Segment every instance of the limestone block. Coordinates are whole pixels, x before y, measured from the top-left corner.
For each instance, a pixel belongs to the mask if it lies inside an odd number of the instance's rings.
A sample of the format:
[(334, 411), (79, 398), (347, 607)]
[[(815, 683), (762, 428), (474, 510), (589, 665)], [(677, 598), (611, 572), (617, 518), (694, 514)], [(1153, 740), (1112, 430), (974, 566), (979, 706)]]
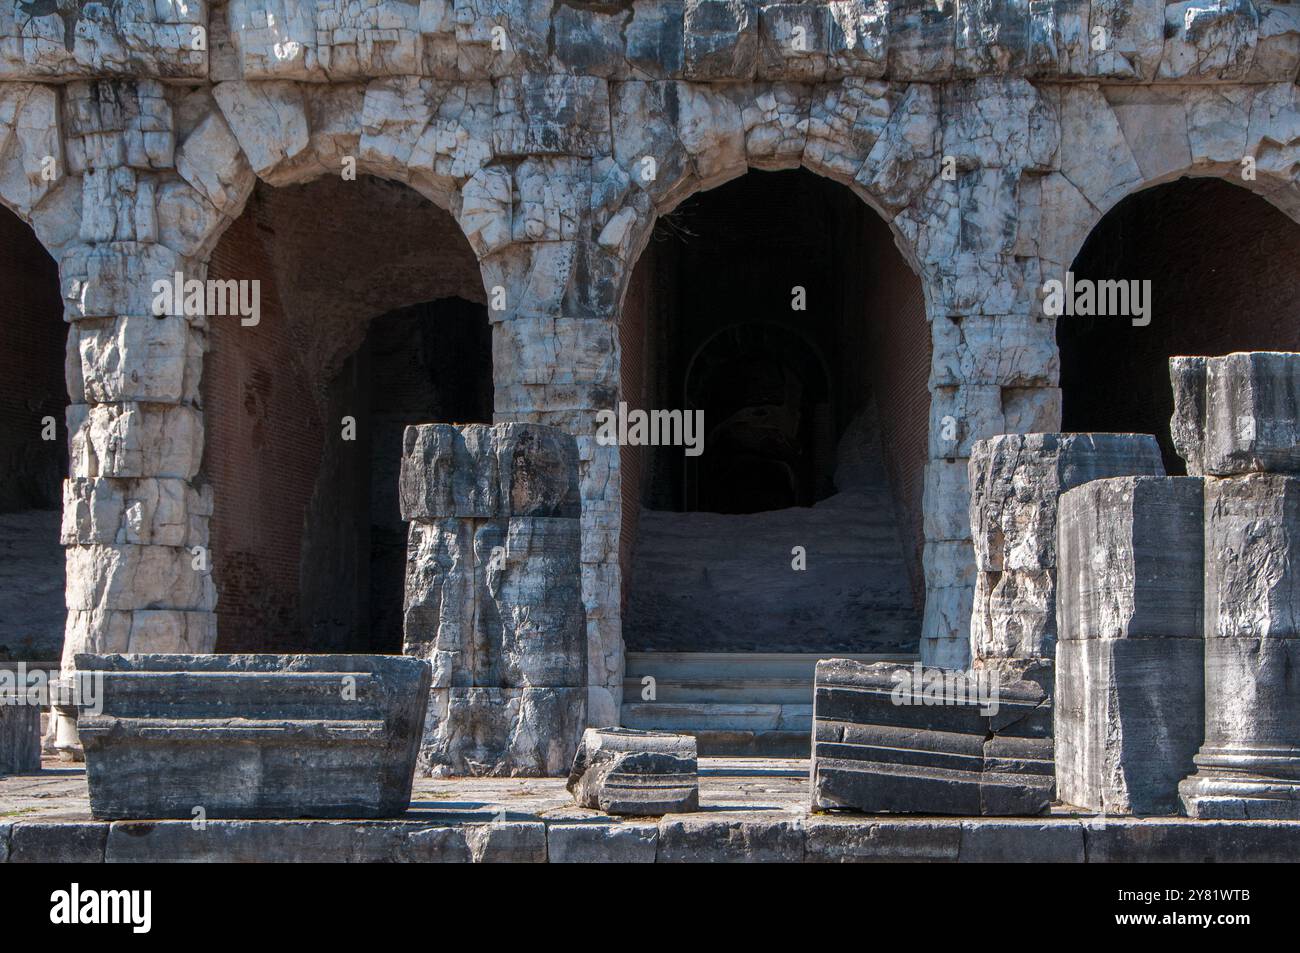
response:
[(1204, 473), (1204, 439), (1207, 357), (1171, 357), (1169, 362), (1174, 404), (1174, 411), (1169, 425), (1175, 451), (1186, 461), (1188, 475), (1199, 476)]
[(1065, 86), (1061, 90), (1060, 123), (1060, 171), (1095, 208), (1109, 208), (1143, 182), (1143, 175), (1114, 112), (1098, 87), (1090, 85)]
[(216, 615), (211, 611), (162, 610), (158, 609), (127, 611), (93, 609), (69, 611), (65, 632), (62, 668), (65, 673), (74, 670), (76, 656), (83, 653), (96, 654), (126, 653), (207, 654), (214, 650), (217, 636)]
[(472, 685), (474, 680), (476, 648), (473, 621), (477, 594), (472, 525), (468, 520), (449, 518), (428, 522), (413, 522), (409, 531), (404, 610), (405, 653), (429, 660), (432, 668), (432, 684), (435, 688)]
[(1241, 0), (1226, 4), (1207, 4), (1198, 0), (1185, 0), (1165, 7), (1165, 43), (1157, 75), (1158, 80), (1216, 79), (1239, 80), (1248, 74), (1259, 38), (1260, 16), (1255, 0)]
[(1110, 815), (1154, 815), (1178, 813), (1178, 783), (1193, 767), (1192, 761), (1203, 736), (1204, 692), (1203, 643), (1197, 639), (1131, 638), (1063, 641), (1057, 647), (1055, 750), (1059, 799), (1066, 804)]
[(393, 817), (408, 810), (429, 677), (427, 664), (420, 660), (388, 656), (79, 655), (77, 668), (102, 674), (102, 710), (83, 709), (77, 723), (86, 754), (91, 811), (96, 819), (192, 817), (197, 806), (209, 817)]
[(579, 806), (617, 815), (651, 816), (696, 811), (699, 807), (696, 743), (694, 736), (616, 728), (587, 728), (582, 737), (566, 786)]
[(1089, 22), (1090, 34), (1099, 38), (1100, 50), (1090, 44), (1091, 58), (1089, 72), (1092, 76), (1123, 80), (1150, 81), (1155, 75), (1160, 63), (1166, 35), (1165, 0), (1092, 0)]
[(186, 549), (156, 545), (92, 544), (67, 547), (65, 552), (67, 578), (66, 605), (69, 610), (130, 610), (164, 608), (188, 610), (213, 610), (217, 596), (209, 571), (194, 568), (195, 557)]
[(10, 207), (27, 213), (45, 199), (56, 185), (48, 179), (46, 163), (52, 161), (56, 169), (64, 169), (64, 157), (59, 128), (58, 94), (53, 87), (6, 83), (0, 91), (0, 156), (0, 193)]
[(194, 101), (196, 107), (202, 109), (202, 115), (193, 128), (185, 133), (175, 155), (176, 170), (181, 177), (204, 196), (220, 211), (231, 216), (237, 214), (255, 184), (256, 179), (233, 133), (210, 94)]
[[(812, 809), (848, 808), (869, 813), (908, 813), (978, 815), (1037, 815), (1047, 811), (1054, 789), (1051, 734), (1052, 704), (1040, 683), (1024, 680), (997, 682), (997, 703), (981, 705), (977, 699), (942, 696), (945, 675), (955, 688), (963, 674), (877, 663), (873, 665), (840, 659), (818, 661), (815, 678), (812, 785)], [(928, 678), (932, 693), (930, 702), (923, 701)]]
[(788, 3), (774, 3), (758, 9), (758, 31), (759, 41), (757, 74), (760, 79), (788, 80), (800, 82), (815, 82), (824, 78), (827, 70), (827, 57), (831, 36), (831, 12), (829, 6)]
[(1030, 75), (1048, 78), (1077, 78), (1087, 74), (1091, 39), (1089, 28), (1090, 14), (1090, 0), (1052, 0), (1046, 3), (1030, 2), (1028, 14), (1028, 37), (1027, 70)]
[(888, 74), (893, 80), (934, 81), (951, 78), (954, 64), (957, 4), (951, 0), (891, 0), (888, 6), (887, 32), (888, 42)]
[(649, 78), (675, 78), (680, 75), (684, 64), (684, 26), (685, 4), (682, 0), (637, 0), (632, 4), (633, 16), (624, 31), (627, 62), (634, 76)]
[(954, 71), (956, 76), (975, 76), (993, 73), (1023, 72), (1027, 61), (1031, 33), (1030, 4), (1011, 2), (965, 2), (957, 4)]
[(167, 404), (197, 401), (205, 342), (203, 335), (185, 317), (148, 315), (79, 321), (72, 326), (70, 336), (80, 358), (81, 393), (76, 396), (88, 403), (141, 402)]
[(76, 173), (125, 165), (141, 170), (170, 169), (174, 164), (174, 116), (165, 86), (155, 79), (138, 79), (126, 82), (106, 80), (70, 82), (65, 88), (63, 115), (68, 170)]
[(1058, 630), (1061, 640), (1091, 640), (1137, 638), (1175, 638), (1201, 640), (1204, 627), (1204, 505), (1201, 479), (1193, 477), (1120, 477), (1088, 482), (1061, 495), (1058, 519)]
[(1283, 82), (1290, 83), (1300, 65), (1300, 11), (1293, 6), (1276, 3), (1258, 4), (1259, 19), (1258, 36), (1253, 59), (1246, 75), (1249, 81), (1262, 82)]
[(967, 512), (969, 505), (968, 461), (961, 459), (951, 460), (931, 460), (926, 464), (925, 479), (924, 533), (927, 540), (970, 540), (970, 521)]
[(565, 776), (573, 761), (579, 739), (586, 725), (586, 688), (515, 688), (459, 687), (432, 689), (419, 759), (419, 770), (423, 775), (442, 776), (484, 775), (489, 776)]
[[(1227, 475), (1261, 471), (1291, 473), (1300, 472), (1300, 354), (1275, 352), (1240, 352), (1206, 360), (1204, 450), (1204, 467), (1206, 474)], [(1176, 396), (1192, 397), (1192, 404), (1185, 410), (1175, 409), (1175, 416), (1189, 421), (1194, 413), (1195, 395), (1190, 389)]]
[(589, 237), (591, 200), (590, 162), (567, 158), (527, 158), (517, 166), (514, 173), (514, 209), (510, 216), (511, 236), (514, 241), (549, 241), (574, 240)]
[(941, 132), (936, 93), (931, 86), (921, 83), (910, 86), (891, 114), (855, 180), (877, 198), (887, 210), (896, 211), (908, 206), (939, 171)]
[(1059, 378), (1059, 353), (1055, 343), (1055, 320), (1041, 315), (975, 316), (956, 320), (945, 317), (932, 322), (932, 360), (931, 381), (933, 386), (946, 386), (998, 384), (1007, 387), (1053, 387)]
[(586, 156), (611, 154), (609, 98), (607, 84), (598, 77), (526, 74), (519, 77), (503, 77), (497, 85), (497, 112), (493, 134), (494, 150), (497, 156), (516, 155), (563, 155)]
[(804, 164), (837, 181), (850, 182), (856, 178), (892, 115), (897, 97), (894, 87), (886, 83), (847, 77), (839, 83), (826, 83), (818, 87), (811, 102), (804, 155)]
[[(936, 641), (956, 639), (962, 642), (961, 655), (967, 656), (974, 591), (974, 581), (966, 585), (935, 587), (927, 586), (924, 617), (922, 627), (922, 639)], [(929, 664), (940, 664), (935, 662), (927, 658)]]
[(744, 128), (745, 149), (749, 166), (761, 169), (778, 169), (789, 168), (800, 163), (805, 147), (811, 101), (811, 94), (806, 87), (789, 84), (774, 84), (769, 87), (761, 87), (753, 97), (741, 97), (741, 117)]
[(278, 164), (293, 159), (308, 147), (309, 129), (303, 93), (297, 85), (289, 82), (224, 82), (213, 87), (213, 94), (229, 127), (252, 168), (260, 177), (270, 173)]
[(503, 308), (489, 312), (493, 322), (516, 320), (520, 318), (544, 318), (552, 321), (557, 328), (567, 321), (583, 321), (590, 318), (612, 319), (618, 303), (617, 295), (625, 265), (617, 256), (593, 241), (513, 243), (483, 259), (481, 265), (485, 288), (504, 290)]
[(552, 15), (556, 58), (575, 73), (597, 76), (625, 76), (627, 70), (624, 55), (623, 33), (632, 18), (628, 10), (610, 12), (561, 6)]
[(208, 545), (208, 522), (213, 510), (212, 487), (197, 488), (180, 479), (136, 479), (74, 478), (64, 482), (61, 542), (66, 546), (95, 544), (138, 544), (191, 548)]
[(146, 477), (170, 477), (190, 479), (197, 475), (203, 448), (202, 413), (190, 406), (132, 402), (115, 404), (71, 404), (66, 411), (72, 474), (76, 478), (112, 477), (123, 478)]
[(173, 250), (160, 244), (115, 241), (99, 245), (74, 245), (65, 250), (59, 267), (67, 320), (74, 321), (84, 318), (153, 314), (154, 282), (162, 280), (173, 283), (177, 272), (193, 277), (187, 262)]
[(1251, 88), (1212, 86), (1186, 90), (1182, 106), (1187, 112), (1188, 142), (1191, 154), (1191, 162), (1200, 165), (1215, 163), (1229, 163), (1240, 165), (1242, 157), (1247, 154), (1247, 139), (1254, 92)]
[(35, 705), (13, 693), (7, 694), (4, 689), (0, 689), (0, 776), (38, 773), (41, 767), (41, 734), (40, 729), (41, 711), (39, 705)]
[(699, 81), (748, 79), (753, 78), (758, 58), (759, 38), (759, 19), (756, 5), (746, 0), (686, 0), (684, 11), (684, 74), (686, 78)]
[(827, 5), (830, 20), (829, 24), (828, 45), (829, 50), (828, 77), (852, 76), (876, 79), (885, 76), (887, 65), (888, 0), (832, 0)]
[(550, 863), (655, 863), (657, 842), (657, 828), (653, 823), (595, 822), (584, 821), (576, 823), (555, 823), (547, 825), (547, 841), (548, 859)]
[(208, 24), (208, 3), (179, 3), (167, 2), (106, 7), (6, 6), (0, 13), (0, 80), (67, 78), (80, 76), (151, 77), (200, 80), (207, 76), (207, 52), (194, 49), (194, 30)]
[(577, 517), (579, 512), (576, 446), (572, 438), (553, 429), (535, 424), (503, 424), (489, 425), (430, 424), (405, 428), (399, 491), (404, 520), (435, 520), (447, 517), (484, 518), (503, 516), (538, 517)]

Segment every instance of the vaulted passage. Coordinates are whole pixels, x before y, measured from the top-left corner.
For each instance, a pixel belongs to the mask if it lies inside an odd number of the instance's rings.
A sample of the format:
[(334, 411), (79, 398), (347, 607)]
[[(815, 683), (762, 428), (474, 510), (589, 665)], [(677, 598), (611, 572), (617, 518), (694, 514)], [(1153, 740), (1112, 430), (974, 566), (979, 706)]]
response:
[(1073, 431), (1153, 433), (1160, 441), (1169, 473), (1186, 472), (1170, 441), (1169, 422), (1173, 410), (1167, 358), (1177, 355), (1220, 355), (1239, 350), (1300, 350), (1300, 227), (1266, 200), (1241, 187), (1214, 179), (1183, 179), (1129, 196), (1106, 215), (1093, 231), (1073, 265), (1075, 280), (1151, 281), (1150, 323), (1136, 327), (1127, 316), (1059, 317), (1057, 335), (1060, 348), (1064, 430)]
[(203, 472), (216, 490), (211, 542), (218, 595), (218, 651), (401, 652), (405, 526), (399, 516), (397, 487), (402, 431), (407, 424), (435, 421), (488, 422), (493, 414), (490, 331), (476, 259), (452, 218), (411, 189), (366, 176), (352, 182), (332, 178), (277, 190), (259, 184), (244, 214), (224, 235), (212, 259), (213, 278), (260, 281), (260, 323), (245, 327), (237, 317), (213, 318), (204, 384), (207, 439)]
[(63, 317), (57, 267), (29, 227), (7, 209), (0, 209), (0, 299), (4, 304), (4, 316), (0, 323), (0, 486), (0, 660), (53, 661), (59, 659), (64, 627), (64, 555), (60, 540), (61, 482), (68, 472), (65, 412), (68, 402), (64, 375), (66, 327)]
[(622, 399), (633, 409), (702, 411), (702, 453), (679, 446), (623, 446), (625, 613), (623, 632), (629, 652), (897, 653), (916, 650), (924, 592), (920, 569), (922, 472), (926, 454), (930, 349), (921, 285), (896, 248), (887, 225), (847, 189), (802, 170), (753, 173), (687, 201), (661, 220), (631, 279), (621, 321)]

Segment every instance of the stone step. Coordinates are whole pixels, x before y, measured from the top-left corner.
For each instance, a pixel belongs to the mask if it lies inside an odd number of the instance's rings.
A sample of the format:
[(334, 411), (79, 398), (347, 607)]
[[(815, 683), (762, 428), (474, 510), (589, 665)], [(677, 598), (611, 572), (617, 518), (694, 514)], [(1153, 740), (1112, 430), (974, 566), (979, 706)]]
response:
[[(814, 685), (810, 679), (802, 677), (778, 678), (749, 678), (702, 677), (698, 678), (654, 678), (655, 702), (697, 703), (701, 702), (779, 704), (811, 704)], [(647, 686), (639, 675), (624, 679), (624, 698), (634, 702), (644, 700), (643, 694)]]
[(623, 705), (624, 727), (648, 730), (681, 731), (718, 730), (766, 731), (787, 730), (811, 732), (812, 704), (766, 704), (638, 702)]
[(629, 679), (650, 675), (659, 681), (716, 678), (731, 680), (770, 679), (806, 679), (811, 686), (817, 660), (832, 657), (856, 660), (867, 664), (886, 661), (909, 664), (919, 658), (915, 654), (903, 653), (889, 654), (824, 652), (820, 653), (758, 653), (736, 652), (704, 653), (670, 652), (628, 652), (626, 658), (625, 676)]
[(112, 692), (107, 713), (120, 718), (155, 716), (159, 697), (174, 699), (182, 705), (186, 717), (205, 719), (247, 717), (250, 699), (258, 699), (257, 718), (290, 720), (319, 715), (321, 711), (337, 709), (338, 717), (352, 719), (373, 717), (385, 703), (380, 682), (372, 674), (364, 672), (165, 672), (111, 672)]

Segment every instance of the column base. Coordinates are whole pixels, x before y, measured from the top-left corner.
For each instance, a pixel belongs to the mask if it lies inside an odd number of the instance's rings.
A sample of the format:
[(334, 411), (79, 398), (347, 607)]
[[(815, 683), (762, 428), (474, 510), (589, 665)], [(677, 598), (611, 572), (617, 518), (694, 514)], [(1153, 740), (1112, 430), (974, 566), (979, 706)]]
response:
[(1179, 796), (1188, 817), (1203, 819), (1300, 820), (1300, 748), (1251, 749), (1203, 747), (1195, 758), (1198, 771), (1179, 783)]

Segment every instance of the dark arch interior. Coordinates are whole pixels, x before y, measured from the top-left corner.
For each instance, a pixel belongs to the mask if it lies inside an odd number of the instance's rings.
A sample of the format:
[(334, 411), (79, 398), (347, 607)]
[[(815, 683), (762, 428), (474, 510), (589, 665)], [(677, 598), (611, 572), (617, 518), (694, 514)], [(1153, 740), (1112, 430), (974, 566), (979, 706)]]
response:
[(59, 659), (64, 629), (64, 555), (60, 540), (61, 483), (68, 471), (65, 412), (68, 402), (64, 371), (68, 325), (64, 322), (57, 267), (29, 227), (8, 209), (0, 209), (0, 297), (6, 310), (0, 324), (0, 504), (0, 660), (51, 661)]
[(1240, 350), (1300, 350), (1300, 297), (1297, 293), (1296, 263), (1300, 258), (1300, 227), (1260, 196), (1222, 180), (1188, 178), (1152, 188), (1126, 198), (1102, 219), (1087, 240), (1071, 268), (1077, 279), (1151, 280), (1152, 300), (1151, 324), (1136, 328), (1124, 317), (1062, 317), (1058, 319), (1064, 430), (1082, 432), (1143, 432), (1158, 436), (1169, 473), (1184, 474), (1185, 466), (1173, 450), (1168, 427), (1173, 408), (1167, 358), (1177, 355), (1218, 355)]
[(401, 652), (405, 537), (396, 495), (402, 431), (407, 424), (437, 421), (490, 422), (493, 402), (490, 329), (477, 261), (453, 218), (406, 186), (362, 176), (353, 182), (328, 177), (304, 186), (274, 189), (259, 184), (244, 213), (224, 235), (212, 258), (211, 277), (260, 281), (261, 322), (245, 328), (235, 319), (213, 318), (203, 385), (207, 426), (204, 475), (215, 487), (212, 533), (220, 651)]
[[(703, 454), (689, 456), (681, 446), (623, 446), (623, 562), (627, 603), (623, 631), (630, 651), (898, 652), (916, 649), (925, 589), (920, 571), (922, 474), (926, 455), (930, 342), (921, 286), (898, 250), (886, 224), (847, 189), (804, 171), (754, 172), (689, 200), (660, 221), (632, 276), (621, 319), (622, 397), (630, 409), (703, 411)], [(806, 569), (793, 568), (798, 546), (806, 556)]]

